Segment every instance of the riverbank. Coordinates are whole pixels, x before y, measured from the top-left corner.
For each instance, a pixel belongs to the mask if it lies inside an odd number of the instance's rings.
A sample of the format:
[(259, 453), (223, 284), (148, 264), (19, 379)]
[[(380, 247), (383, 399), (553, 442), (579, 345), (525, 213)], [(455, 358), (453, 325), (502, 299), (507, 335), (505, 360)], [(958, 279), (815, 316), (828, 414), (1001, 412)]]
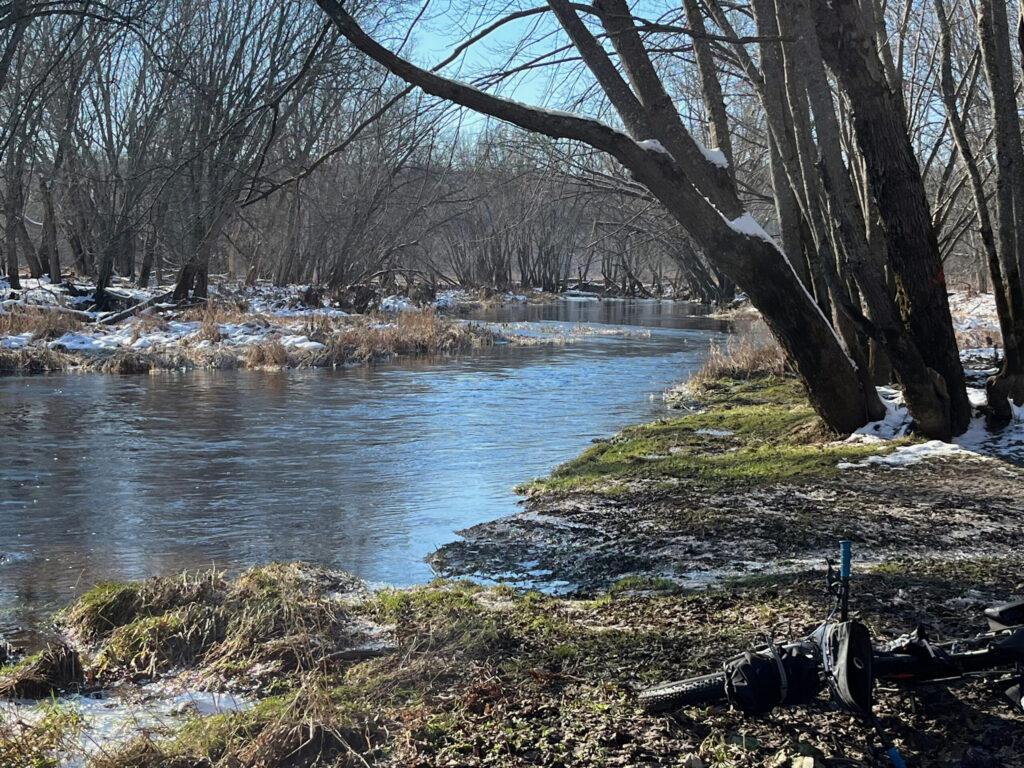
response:
[(501, 307), (603, 300), (599, 295), (575, 291), (560, 295), (531, 291), (522, 294), (457, 290), (440, 291), (416, 302), (404, 295), (354, 297), (345, 291), (332, 299), (311, 286), (223, 285), (211, 289), (211, 299), (181, 306), (169, 302), (169, 286), (139, 289), (119, 280), (108, 292), (118, 311), (96, 312), (90, 286), (67, 283), (55, 287), (42, 280), (26, 280), (23, 289), (13, 290), (0, 280), (0, 373), (93, 372), (120, 374), (190, 370), (320, 368), (391, 361), (397, 358), (463, 354), (501, 344), (524, 346), (562, 344), (594, 332), (588, 328), (526, 329), (507, 324), (477, 323), (462, 318)]
[[(650, 579), (691, 587), (756, 573), (798, 571), (846, 538), (855, 542), (860, 560), (880, 564), (895, 558), (1010, 556), (1020, 549), (1024, 525), (1018, 494), (1024, 485), (1024, 468), (956, 446), (894, 437), (901, 426), (883, 421), (844, 441), (823, 431), (794, 379), (767, 377), (750, 381), (720, 380), (690, 395), (675, 395), (692, 411), (651, 424), (629, 428), (556, 469), (551, 476), (519, 487), (526, 504), (523, 513), (461, 531), (463, 539), (444, 546), (432, 557), (436, 568), (447, 576), (496, 577), (519, 585), (587, 596), (606, 590), (623, 578)], [(888, 430), (887, 441), (873, 433)]]
[[(154, 719), (142, 709), (125, 710), (139, 727), (121, 730), (119, 740), (103, 739), (72, 699), (38, 707), (25, 702), (0, 707), (0, 751), (11, 765), (88, 765), (94, 768), (384, 766), (877, 766), (885, 764), (863, 727), (823, 702), (750, 720), (722, 707), (688, 709), (673, 717), (648, 716), (635, 703), (635, 689), (656, 681), (707, 671), (770, 627), (802, 632), (827, 611), (819, 571), (757, 579), (697, 593), (631, 583), (593, 600), (571, 600), (456, 582), (373, 593), (345, 574), (294, 564), (253, 569), (232, 581), (213, 573), (96, 588), (62, 616), (63, 627), (83, 651), (81, 681), (57, 680), (65, 690), (80, 685), (87, 697), (116, 686), (134, 688), (136, 699), (149, 697), (156, 677), (162, 698), (188, 702), (226, 702), (220, 709), (188, 704)], [(981, 629), (976, 603), (1008, 596), (1022, 562), (1001, 561), (896, 563), (857, 572), (852, 609), (879, 635), (896, 634), (923, 620), (938, 637)], [(895, 693), (879, 692), (877, 711), (905, 753), (919, 766), (1013, 765), (1024, 746), (1024, 718), (1012, 713), (985, 683), (977, 680), (922, 693), (916, 705)], [(10, 692), (26, 675), (38, 685), (38, 657), (0, 673), (0, 690)], [(219, 698), (196, 691), (231, 691)]]
[[(92, 748), (92, 768), (384, 766), (877, 766), (886, 764), (861, 726), (823, 702), (752, 721), (724, 708), (689, 709), (672, 718), (648, 716), (636, 706), (635, 689), (652, 682), (708, 671), (767, 629), (798, 636), (827, 614), (822, 562), (843, 536), (855, 540), (856, 566), (852, 608), (878, 638), (897, 635), (923, 622), (938, 639), (984, 630), (981, 608), (1023, 591), (1019, 494), (1024, 470), (1003, 463), (910, 440), (841, 442), (822, 432), (792, 379), (777, 378), (722, 382), (684, 401), (691, 411), (602, 441), (548, 477), (525, 485), (526, 512), (470, 531), (465, 542), (440, 549), (438, 567), (574, 593), (563, 597), (459, 581), (375, 593), (347, 575), (299, 564), (256, 568), (233, 580), (213, 573), (98, 587), (63, 614), (58, 623), (82, 662), (81, 674), (58, 652), (63, 680), (38, 656), (3, 672), (0, 691), (17, 694), (73, 686), (68, 673), (90, 690), (129, 689), (129, 698), (205, 700), (196, 691), (229, 693), (232, 703), (219, 713), (188, 706), (154, 721), (132, 714), (146, 731)], [(1024, 723), (983, 680), (923, 691), (916, 702), (881, 690), (877, 710), (903, 750), (921, 766), (1013, 765), (1024, 749)], [(38, 756), (90, 744), (87, 721), (70, 702), (39, 710), (26, 705), (5, 708), (0, 747), (30, 766)]]

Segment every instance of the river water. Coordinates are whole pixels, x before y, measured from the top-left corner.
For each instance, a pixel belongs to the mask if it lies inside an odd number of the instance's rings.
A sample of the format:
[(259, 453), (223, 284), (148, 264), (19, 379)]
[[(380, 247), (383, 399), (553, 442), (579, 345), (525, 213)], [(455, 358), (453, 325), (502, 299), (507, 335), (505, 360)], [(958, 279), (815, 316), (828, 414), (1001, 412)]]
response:
[(662, 391), (701, 364), (711, 341), (723, 338), (725, 323), (696, 315), (696, 307), (666, 302), (562, 301), (554, 304), (498, 308), (476, 318), (538, 333), (567, 332), (582, 323), (587, 332), (568, 345), (509, 347), (465, 357), (333, 370), (200, 372), (124, 377), (91, 374), (0, 378), (0, 634), (15, 642), (37, 643), (49, 614), (98, 581), (136, 579), (213, 566), (230, 571), (269, 561), (306, 560), (349, 571), (373, 582), (406, 585), (431, 579), (424, 557), (463, 528), (517, 511), (512, 485), (541, 475), (580, 452), (591, 440), (663, 414)]

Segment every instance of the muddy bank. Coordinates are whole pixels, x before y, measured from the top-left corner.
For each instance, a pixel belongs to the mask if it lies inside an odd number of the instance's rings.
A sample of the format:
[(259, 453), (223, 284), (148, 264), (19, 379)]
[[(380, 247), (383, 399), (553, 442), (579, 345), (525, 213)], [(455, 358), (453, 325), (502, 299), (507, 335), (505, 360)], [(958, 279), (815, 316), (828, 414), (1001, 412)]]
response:
[[(570, 600), (456, 582), (370, 593), (349, 576), (293, 563), (259, 568), (230, 581), (215, 573), (96, 588), (61, 616), (61, 624), (82, 656), (84, 673), (65, 687), (129, 686), (157, 678), (165, 690), (230, 691), (249, 702), (245, 709), (191, 710), (154, 728), (145, 720), (137, 731), (98, 744), (89, 741), (90, 725), (59, 702), (40, 709), (28, 702), (0, 706), (0, 752), (8, 765), (87, 765), (91, 768), (307, 768), (333, 766), (721, 766), (794, 766), (807, 756), (815, 766), (881, 766), (887, 763), (864, 729), (824, 701), (750, 720), (722, 707), (688, 709), (672, 717), (646, 715), (636, 704), (635, 690), (654, 681), (707, 671), (770, 627), (799, 634), (818, 621), (827, 609), (819, 571), (733, 584), (727, 588), (698, 592), (617, 590), (593, 600)], [(914, 766), (1014, 765), (1024, 746), (1024, 717), (1011, 713), (984, 681), (943, 685), (911, 699), (880, 690), (878, 713)], [(893, 567), (857, 572), (853, 608), (878, 636), (899, 632), (922, 620), (939, 637), (982, 629), (976, 605), (1006, 596), (1022, 562), (918, 563), (912, 570)], [(0, 671), (0, 680), (17, 679), (28, 662)]]
[(666, 579), (686, 587), (754, 573), (795, 571), (820, 560), (843, 538), (853, 539), (861, 562), (885, 563), (896, 557), (1004, 557), (1018, 554), (1024, 541), (1024, 468), (962, 451), (913, 463), (865, 464), (877, 456), (908, 448), (909, 438), (881, 444), (836, 443), (834, 436), (823, 434), (793, 381), (767, 378), (754, 382), (726, 382), (702, 395), (701, 411), (628, 430), (598, 444), (548, 477), (518, 489), (526, 495), (523, 513), (461, 531), (463, 539), (444, 546), (432, 556), (434, 567), (445, 576), (470, 576), (577, 595), (591, 595), (629, 577)]

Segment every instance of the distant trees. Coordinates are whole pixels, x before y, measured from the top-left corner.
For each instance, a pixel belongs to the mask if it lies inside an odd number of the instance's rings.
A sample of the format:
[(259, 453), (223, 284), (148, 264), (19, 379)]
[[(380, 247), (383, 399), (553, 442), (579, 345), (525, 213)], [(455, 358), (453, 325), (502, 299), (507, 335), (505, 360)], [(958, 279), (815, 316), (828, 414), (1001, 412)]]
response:
[[(399, 274), (425, 282), (562, 290), (571, 282), (599, 281), (606, 289), (640, 296), (671, 280), (696, 299), (728, 301), (739, 287), (759, 307), (827, 423), (845, 432), (884, 412), (874, 384), (897, 378), (922, 433), (946, 439), (966, 426), (970, 411), (946, 294), (951, 275), (976, 279), (980, 264), (997, 294), (1005, 351), (1003, 369), (988, 385), (991, 412), (1004, 417), (1024, 399), (1023, 158), (1020, 121), (1021, 39), (1013, 40), (1006, 0), (750, 0), (749, 4), (687, 0), (678, 5), (620, 1), (473, 4), (474, 27), (446, 64), (501, 29), (508, 53), (468, 83), (413, 62), (423, 15), (391, 3), (385, 16), (377, 5), (303, 0), (110, 0), (14, 1), (0, 5), (0, 210), (3, 214), (2, 264), (12, 287), (22, 271), (59, 281), (69, 269), (97, 279), (96, 306), (104, 307), (111, 276), (174, 278), (176, 299), (205, 297), (211, 270), (280, 283), (311, 282), (338, 289)], [(549, 74), (560, 112), (503, 98), (496, 89), (539, 72)], [(478, 122), (460, 134), (458, 106), (525, 129), (519, 134)]]
[[(533, 107), (496, 96), (414, 65), (366, 34), (337, 0), (317, 0), (340, 32), (369, 57), (427, 93), (551, 137), (576, 141), (610, 154), (672, 216), (713, 265), (750, 295), (805, 383), (815, 408), (832, 427), (847, 432), (883, 412), (872, 384), (892, 371), (904, 387), (908, 404), (921, 432), (944, 440), (966, 428), (971, 411), (949, 309), (943, 258), (984, 213), (963, 214), (966, 177), (952, 185), (958, 141), (950, 142), (951, 113), (941, 131), (911, 132), (940, 102), (953, 111), (957, 100), (974, 94), (954, 93), (935, 76), (936, 56), (920, 45), (937, 27), (922, 3), (881, 4), (870, 0), (752, 0), (748, 8), (710, 0), (686, 0), (681, 11), (662, 13), (620, 0), (599, 0), (587, 7), (556, 0), (526, 14), (547, 13), (553, 21), (543, 29), (557, 51), (567, 42), (580, 62), (617, 117), (614, 122)], [(979, 39), (991, 94), (998, 167), (999, 246), (989, 260), (1008, 322), (1021, 315), (1019, 258), (1014, 245), (1021, 199), (1020, 133), (1004, 1), (984, 0), (978, 4)], [(1024, 403), (1015, 372), (1019, 328), (1006, 321), (1007, 363), (988, 388), (996, 413), (1008, 412), (1004, 394)], [(677, 102), (686, 94), (671, 86), (684, 76), (699, 84), (699, 121)], [(750, 211), (772, 200), (779, 245), (768, 236)], [(739, 164), (746, 143), (759, 143), (761, 172)], [(986, 181), (971, 171), (975, 208), (984, 207)], [(748, 99), (722, 89), (725, 78), (756, 99), (759, 115), (750, 113)], [(497, 10), (488, 23), (494, 29), (519, 18)]]

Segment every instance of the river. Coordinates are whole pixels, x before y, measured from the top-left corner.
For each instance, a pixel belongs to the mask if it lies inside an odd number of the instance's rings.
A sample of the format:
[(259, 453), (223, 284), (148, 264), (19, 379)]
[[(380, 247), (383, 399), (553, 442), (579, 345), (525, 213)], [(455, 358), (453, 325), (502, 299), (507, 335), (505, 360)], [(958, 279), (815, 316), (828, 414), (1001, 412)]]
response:
[(546, 473), (597, 438), (663, 414), (662, 392), (701, 363), (712, 340), (721, 339), (725, 323), (694, 314), (699, 308), (667, 302), (565, 301), (546, 305), (512, 306), (490, 310), (474, 318), (534, 332), (569, 331), (582, 323), (588, 332), (570, 344), (527, 347), (502, 346), (471, 356), (329, 370), (198, 372), (124, 377), (84, 374), (0, 377), (0, 634), (17, 643), (38, 644), (49, 614), (98, 581), (136, 579), (212, 566), (234, 572), (257, 562), (307, 560), (350, 571), (372, 582), (407, 586), (433, 577), (423, 558), (462, 528), (516, 512), (515, 484)]

